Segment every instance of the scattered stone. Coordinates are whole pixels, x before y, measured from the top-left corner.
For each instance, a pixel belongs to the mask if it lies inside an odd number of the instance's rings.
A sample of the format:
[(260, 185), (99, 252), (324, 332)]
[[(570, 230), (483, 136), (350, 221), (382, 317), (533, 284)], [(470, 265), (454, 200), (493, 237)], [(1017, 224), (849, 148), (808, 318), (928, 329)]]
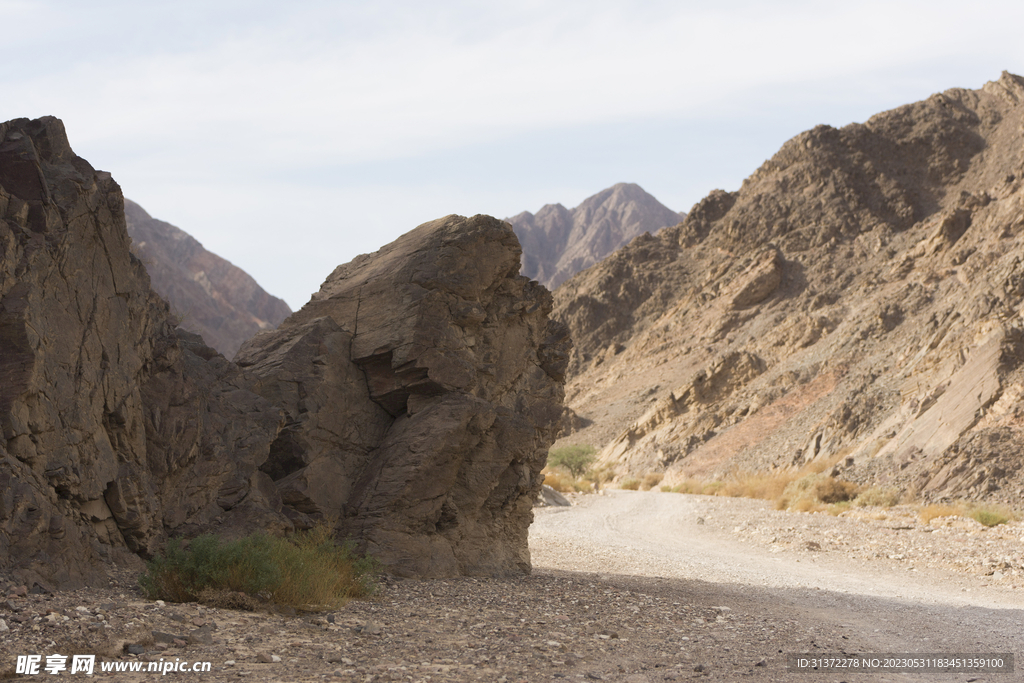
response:
[(546, 484), (541, 487), (536, 504), (539, 506), (571, 506), (572, 503), (561, 493)]
[(212, 628), (208, 626), (206, 626), (190, 631), (188, 638), (188, 642), (192, 644), (213, 645), (214, 641), (213, 637)]

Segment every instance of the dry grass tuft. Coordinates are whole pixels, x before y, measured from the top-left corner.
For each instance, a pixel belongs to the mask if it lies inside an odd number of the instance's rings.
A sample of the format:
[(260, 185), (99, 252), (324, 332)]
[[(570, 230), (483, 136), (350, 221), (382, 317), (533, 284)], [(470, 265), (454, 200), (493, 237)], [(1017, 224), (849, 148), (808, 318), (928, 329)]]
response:
[(655, 473), (651, 472), (644, 475), (640, 485), (641, 490), (647, 491), (660, 484), (664, 477), (664, 473)]
[(777, 509), (789, 509), (801, 511), (825, 511), (827, 505), (850, 501), (856, 496), (857, 486), (851, 482), (842, 481), (821, 473), (804, 475), (792, 481), (785, 489), (782, 494), (775, 499)]
[(625, 490), (639, 490), (641, 484), (640, 480), (634, 478), (630, 478), (620, 482), (619, 488)]
[(920, 521), (926, 524), (937, 518), (956, 516), (973, 519), (985, 526), (990, 527), (1006, 523), (1020, 518), (1016, 511), (1004, 505), (984, 504), (961, 502), (949, 504), (933, 504), (921, 507), (918, 513)]
[(954, 506), (946, 504), (933, 504), (922, 507), (919, 511), (918, 515), (921, 522), (926, 524), (937, 517), (962, 516), (964, 511), (963, 505)]
[(857, 495), (854, 504), (860, 507), (872, 506), (883, 507), (892, 507), (900, 503), (901, 499), (901, 494), (894, 489), (874, 486), (869, 488)]
[(797, 475), (793, 473), (773, 472), (764, 473), (752, 472), (743, 472), (731, 477), (721, 484), (719, 495), (734, 497), (743, 497), (770, 500), (777, 500), (784, 492)]
[(545, 467), (541, 472), (544, 477), (544, 484), (561, 493), (567, 493), (575, 491), (574, 481), (569, 474), (559, 469), (553, 469), (549, 467)]

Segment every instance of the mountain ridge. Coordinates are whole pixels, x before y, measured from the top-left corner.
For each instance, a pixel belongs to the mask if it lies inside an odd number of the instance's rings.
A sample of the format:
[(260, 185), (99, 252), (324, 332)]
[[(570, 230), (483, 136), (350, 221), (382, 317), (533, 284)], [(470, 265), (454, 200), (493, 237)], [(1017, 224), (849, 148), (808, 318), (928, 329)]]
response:
[(206, 343), (231, 359), (243, 343), (258, 332), (274, 328), (293, 312), (283, 300), (268, 293), (247, 273), (223, 258), (205, 249), (198, 240), (174, 225), (154, 218), (137, 203), (125, 198), (125, 213), (129, 235), (133, 241), (133, 247), (146, 266), (154, 289), (170, 303), (183, 328), (201, 335)]
[(603, 447), (600, 460), (624, 477), (660, 472), (668, 485), (692, 476), (715, 478), (821, 462), (851, 481), (892, 487), (929, 499), (994, 496), (1009, 502), (1024, 491), (1024, 482), (1018, 475), (1021, 413), (1013, 397), (1023, 394), (1024, 363), (1020, 355), (1022, 288), (1018, 254), (1024, 241), (1023, 78), (1005, 73), (979, 90), (953, 89), (839, 129), (821, 125), (791, 139), (733, 192), (715, 190), (695, 206), (680, 224), (637, 238), (600, 263), (568, 280), (555, 292), (555, 316), (570, 326), (575, 344), (566, 396), (577, 429), (561, 441)]

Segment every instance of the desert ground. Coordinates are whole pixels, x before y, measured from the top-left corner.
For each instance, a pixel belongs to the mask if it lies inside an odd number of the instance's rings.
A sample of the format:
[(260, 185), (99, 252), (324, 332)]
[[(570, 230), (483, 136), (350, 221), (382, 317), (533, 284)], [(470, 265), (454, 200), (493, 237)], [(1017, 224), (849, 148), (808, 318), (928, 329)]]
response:
[[(209, 673), (168, 672), (167, 678), (185, 681), (430, 681), (616, 681), (643, 683), (668, 680), (771, 681), (1020, 681), (1018, 674), (801, 673), (786, 669), (787, 653), (1020, 653), (1024, 642), (1024, 575), (1020, 574), (1021, 523), (988, 528), (962, 518), (940, 518), (922, 524), (911, 507), (854, 510), (843, 516), (775, 511), (764, 501), (655, 492), (608, 491), (601, 495), (576, 496), (573, 507), (538, 508), (530, 539), (535, 571), (526, 577), (425, 580), (385, 578), (375, 600), (353, 602), (333, 613), (288, 614), (271, 611), (241, 611), (194, 604), (161, 604), (142, 599), (128, 571), (112, 578), (108, 589), (17, 596), (21, 587), (9, 585), (0, 613), (8, 627), (0, 644), (3, 670), (12, 678), (17, 654), (96, 653), (99, 661), (212, 663)], [(157, 673), (100, 673), (96, 677), (121, 681), (152, 681)]]

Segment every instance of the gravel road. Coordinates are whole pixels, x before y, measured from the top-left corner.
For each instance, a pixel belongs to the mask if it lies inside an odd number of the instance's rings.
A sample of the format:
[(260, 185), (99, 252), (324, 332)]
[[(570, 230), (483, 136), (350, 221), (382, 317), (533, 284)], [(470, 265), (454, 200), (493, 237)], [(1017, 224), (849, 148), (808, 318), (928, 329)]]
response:
[[(875, 513), (876, 518), (776, 512), (764, 501), (632, 491), (608, 491), (603, 495), (577, 496), (574, 507), (539, 509), (530, 536), (535, 571), (591, 572), (601, 580), (614, 582), (628, 576), (658, 578), (661, 589), (692, 594), (702, 603), (730, 605), (732, 615), (765, 616), (777, 622), (800, 625), (792, 639), (770, 658), (774, 681), (793, 675), (793, 680), (845, 680), (844, 676), (787, 673), (782, 653), (833, 651), (889, 653), (1021, 653), (1024, 642), (1024, 592), (1015, 586), (1017, 571), (1006, 572), (1005, 583), (993, 580), (994, 572), (964, 571), (963, 552), (991, 553), (1020, 553), (1020, 525), (997, 530), (965, 524), (953, 534), (941, 534), (894, 511)], [(856, 680), (922, 680), (995, 681), (1024, 680), (1020, 674), (856, 674)], [(727, 671), (739, 665), (735, 651), (705, 657)], [(919, 561), (907, 563), (909, 551), (896, 552), (896, 544), (918, 551)], [(738, 639), (757, 642), (756, 622)], [(889, 536), (892, 552), (865, 553), (865, 548), (884, 546)], [(980, 556), (974, 564), (982, 568), (999, 561)], [(978, 536), (976, 543), (965, 552), (963, 536)], [(930, 552), (922, 552), (922, 542), (906, 534), (918, 534), (929, 543)], [(755, 657), (748, 647), (740, 647), (739, 659)], [(745, 672), (734, 671), (739, 681)]]

